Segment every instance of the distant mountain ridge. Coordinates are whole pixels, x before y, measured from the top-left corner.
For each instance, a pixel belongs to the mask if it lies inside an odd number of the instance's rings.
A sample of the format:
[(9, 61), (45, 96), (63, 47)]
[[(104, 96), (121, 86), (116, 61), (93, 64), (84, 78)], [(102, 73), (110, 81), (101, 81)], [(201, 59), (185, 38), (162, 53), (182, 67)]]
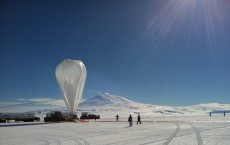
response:
[(131, 103), (132, 101), (129, 100), (119, 96), (115, 96), (108, 93), (106, 93), (104, 94), (95, 96), (95, 97), (88, 99), (80, 103), (79, 106), (86, 106), (91, 105), (95, 106), (108, 105), (119, 105)]
[(98, 95), (92, 98), (88, 99), (85, 100), (80, 103), (78, 107), (78, 111), (83, 111), (99, 113), (114, 113), (125, 114), (140, 113), (143, 115), (149, 116), (168, 115), (198, 115), (209, 114), (210, 112), (214, 113), (229, 112), (230, 108), (230, 104), (220, 104), (216, 103), (202, 104), (197, 105), (180, 107), (181, 106), (163, 106), (147, 104), (135, 102), (127, 99), (123, 97), (119, 96), (112, 95), (108, 93)]
[[(107, 93), (103, 93), (105, 94), (98, 95), (92, 98), (82, 100), (77, 108), (77, 113), (85, 112), (89, 112), (97, 114), (101, 114), (103, 116), (113, 116), (117, 114), (126, 116), (129, 114), (136, 114), (140, 113), (144, 116), (186, 116), (203, 115), (207, 115), (211, 112), (212, 113), (230, 113), (230, 104), (221, 104), (215, 103), (203, 104), (188, 106), (164, 106), (140, 103), (133, 101), (127, 99), (121, 96), (118, 96)], [(44, 114), (50, 111), (54, 110), (68, 112), (68, 108), (67, 108), (63, 99), (38, 98), (33, 99), (22, 99), (17, 102), (0, 102), (1, 112), (34, 112), (38, 114)]]
[(137, 107), (139, 103), (135, 102), (132, 101), (127, 99), (120, 96), (110, 95), (112, 94), (106, 93), (104, 94), (98, 95), (92, 98), (85, 100), (79, 104), (78, 109), (80, 111), (84, 111), (103, 112), (107, 112), (111, 111), (114, 112), (118, 111), (123, 112), (121, 111), (127, 112), (125, 111), (136, 108), (139, 108)]

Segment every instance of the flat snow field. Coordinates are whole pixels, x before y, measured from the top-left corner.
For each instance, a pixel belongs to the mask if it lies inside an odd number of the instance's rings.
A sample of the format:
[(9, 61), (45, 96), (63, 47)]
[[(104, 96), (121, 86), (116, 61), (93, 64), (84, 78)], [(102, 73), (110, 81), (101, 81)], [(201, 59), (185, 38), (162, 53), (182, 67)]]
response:
[(153, 119), (147, 118), (142, 118), (142, 124), (136, 124), (136, 118), (134, 118), (133, 127), (128, 127), (128, 123), (124, 117), (120, 122), (108, 122), (104, 119), (100, 120), (105, 122), (94, 121), (86, 123), (58, 123), (34, 125), (14, 126), (0, 126), (0, 144), (3, 145), (230, 145), (230, 124), (229, 117), (222, 118), (223, 120), (219, 117), (215, 119), (206, 117), (201, 118), (197, 117), (193, 121), (191, 116), (186, 118), (181, 117), (177, 118), (173, 117), (162, 118), (157, 121), (150, 121)]

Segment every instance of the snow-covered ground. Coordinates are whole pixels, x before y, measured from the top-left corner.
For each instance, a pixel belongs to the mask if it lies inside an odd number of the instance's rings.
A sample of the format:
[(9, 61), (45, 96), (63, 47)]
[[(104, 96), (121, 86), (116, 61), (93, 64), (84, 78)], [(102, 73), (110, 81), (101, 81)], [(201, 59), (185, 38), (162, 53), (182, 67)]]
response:
[[(57, 123), (47, 124), (25, 123), (9, 123), (6, 127), (7, 123), (0, 123), (0, 145), (151, 145), (149, 144), (158, 145), (230, 145), (230, 104), (217, 104), (219, 103), (202, 104), (190, 106), (162, 106), (135, 102), (122, 97), (113, 95), (106, 93), (83, 101), (79, 104), (77, 112), (78, 116), (82, 112), (87, 112), (100, 115), (101, 119), (96, 121), (92, 121), (85, 123)], [(55, 100), (44, 98), (39, 99), (24, 100), (26, 99), (16, 100), (19, 102), (0, 102), (0, 106), (1, 112), (35, 112), (37, 116), (44, 117), (46, 113), (52, 110), (68, 111), (63, 100)], [(133, 117), (134, 121), (133, 127), (128, 127), (128, 123), (127, 120), (130, 113)], [(140, 114), (142, 118), (142, 124), (137, 125), (136, 122), (137, 114)], [(115, 115), (120, 115), (119, 122), (115, 122)], [(21, 126), (10, 126), (13, 124), (19, 125)], [(210, 111), (212, 114), (211, 118), (209, 115)], [(224, 111), (226, 115), (224, 118)]]
[(211, 117), (207, 116), (175, 117), (156, 117), (152, 118), (142, 117), (142, 124), (136, 124), (136, 116), (133, 116), (134, 120), (133, 127), (128, 127), (127, 118), (121, 118), (119, 122), (108, 122), (116, 120), (115, 118), (96, 120), (98, 121), (91, 121), (87, 123), (59, 123), (35, 125), (0, 127), (0, 144), (3, 145), (229, 145), (230, 141), (230, 114), (225, 117), (221, 115), (216, 115)]

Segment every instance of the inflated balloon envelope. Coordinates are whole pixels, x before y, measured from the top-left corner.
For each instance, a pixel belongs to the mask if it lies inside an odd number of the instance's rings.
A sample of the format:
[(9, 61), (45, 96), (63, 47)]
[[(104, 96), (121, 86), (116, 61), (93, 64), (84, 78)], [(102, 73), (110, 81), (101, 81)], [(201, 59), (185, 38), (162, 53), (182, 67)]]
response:
[(75, 113), (77, 107), (80, 101), (81, 101), (83, 90), (85, 83), (87, 73), (86, 68), (82, 61), (78, 60), (73, 60), (67, 59), (63, 61), (56, 67), (56, 69), (55, 73), (61, 91), (64, 97), (64, 100), (71, 113)]

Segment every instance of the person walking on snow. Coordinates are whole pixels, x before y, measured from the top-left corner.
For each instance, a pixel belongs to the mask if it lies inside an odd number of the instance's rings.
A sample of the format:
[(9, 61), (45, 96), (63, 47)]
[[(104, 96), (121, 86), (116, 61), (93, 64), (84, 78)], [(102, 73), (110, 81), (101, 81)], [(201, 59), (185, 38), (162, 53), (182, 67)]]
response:
[(133, 126), (132, 121), (132, 117), (130, 113), (129, 119), (128, 117), (129, 127)]
[(140, 114), (138, 114), (137, 121), (137, 125), (139, 121), (140, 124), (142, 124), (141, 121)]
[(117, 113), (116, 117), (116, 121), (119, 121), (119, 117)]

